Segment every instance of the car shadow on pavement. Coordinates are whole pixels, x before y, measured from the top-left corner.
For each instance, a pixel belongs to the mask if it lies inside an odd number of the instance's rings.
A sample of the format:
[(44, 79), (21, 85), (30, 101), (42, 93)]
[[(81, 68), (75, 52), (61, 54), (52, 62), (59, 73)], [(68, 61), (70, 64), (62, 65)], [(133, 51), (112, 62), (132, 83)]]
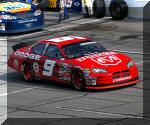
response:
[(0, 75), (0, 80), (5, 81), (7, 81), (8, 92), (9, 90), (9, 85), (10, 87), (14, 85), (14, 86), (23, 87), (23, 88), (26, 87), (35, 87), (35, 86), (39, 89), (48, 89), (52, 90), (53, 89), (57, 91), (63, 91), (80, 92), (86, 92), (90, 93), (88, 92), (95, 93), (100, 92), (104, 93), (105, 92), (114, 91), (126, 88), (132, 87), (136, 85), (136, 83), (131, 85), (120, 87), (115, 88), (103, 89), (86, 89), (82, 91), (78, 91), (74, 89), (71, 85), (69, 85), (62, 83), (53, 81), (37, 80), (33, 81), (35, 82), (29, 82), (25, 81), (21, 73), (16, 72), (13, 72), (9, 73)]

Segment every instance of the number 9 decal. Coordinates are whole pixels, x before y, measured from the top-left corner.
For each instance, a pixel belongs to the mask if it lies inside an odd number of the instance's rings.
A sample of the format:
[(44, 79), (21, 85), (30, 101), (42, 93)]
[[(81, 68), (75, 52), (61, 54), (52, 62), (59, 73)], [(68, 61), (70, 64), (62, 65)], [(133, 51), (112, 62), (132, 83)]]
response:
[(54, 64), (55, 66), (56, 61), (48, 60), (46, 60), (44, 64), (44, 69), (42, 74), (46, 76), (51, 76), (53, 72)]

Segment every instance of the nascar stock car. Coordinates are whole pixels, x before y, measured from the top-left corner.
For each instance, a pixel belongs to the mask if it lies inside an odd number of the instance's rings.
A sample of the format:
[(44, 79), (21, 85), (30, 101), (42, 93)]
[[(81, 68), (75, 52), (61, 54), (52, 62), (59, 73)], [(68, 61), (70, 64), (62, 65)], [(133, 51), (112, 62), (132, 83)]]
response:
[(91, 39), (79, 36), (62, 36), (64, 37), (49, 38), (43, 41), (38, 42), (35, 44), (29, 46), (25, 45), (23, 48), (19, 45), (14, 46), (14, 51), (11, 55), (8, 61), (8, 66), (23, 74), (25, 80), (30, 81), (41, 79), (50, 80), (55, 81), (59, 83), (64, 83), (73, 85), (75, 89), (80, 90), (85, 88), (90, 89), (103, 89), (124, 86), (136, 83), (139, 81), (138, 70), (136, 65), (131, 58), (127, 56), (117, 52), (109, 51), (99, 44), (91, 40)]
[(35, 5), (31, 3), (32, 4), (27, 3), (22, 0), (1, 0), (0, 7), (0, 33), (5, 34), (11, 33), (15, 33), (29, 31), (33, 30), (42, 29), (44, 26), (44, 16), (42, 12), (39, 8), (39, 6)]

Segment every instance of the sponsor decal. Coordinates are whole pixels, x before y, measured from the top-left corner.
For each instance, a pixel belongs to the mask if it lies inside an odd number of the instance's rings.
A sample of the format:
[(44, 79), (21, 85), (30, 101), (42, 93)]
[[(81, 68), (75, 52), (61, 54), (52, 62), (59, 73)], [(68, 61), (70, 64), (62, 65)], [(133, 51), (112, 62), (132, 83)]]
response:
[(90, 69), (88, 68), (84, 68), (83, 72), (85, 72), (90, 73)]
[(64, 68), (64, 72), (70, 72), (71, 71), (70, 67), (66, 66)]
[(58, 65), (60, 66), (58, 67), (63, 67), (64, 65), (63, 61), (62, 63), (61, 61)]
[(39, 64), (36, 62), (34, 62), (33, 65), (33, 69), (35, 73), (39, 73)]
[(86, 85), (96, 85), (97, 77), (88, 77), (90, 78), (86, 80)]
[(90, 83), (92, 85), (96, 85), (97, 77), (91, 77), (90, 80), (91, 78)]
[(90, 76), (90, 73), (86, 72), (84, 72), (84, 77), (86, 78)]
[(18, 67), (18, 60), (15, 59), (14, 62), (14, 66), (17, 67)]
[(67, 80), (70, 81), (71, 80), (70, 77), (71, 68), (72, 66), (66, 63), (61, 62), (57, 65), (59, 65), (58, 75), (59, 79), (63, 80)]
[(60, 80), (64, 80), (64, 74), (63, 73), (59, 73), (59, 78)]
[[(3, 15), (0, 15), (0, 19), (4, 18), (3, 17)], [(2, 21), (2, 20), (1, 19), (1, 21)]]
[(65, 72), (64, 75), (64, 80), (71, 81), (70, 74), (71, 73)]
[(59, 68), (59, 73), (64, 73), (64, 68), (60, 67), (62, 68)]
[(58, 76), (60, 80), (63, 80), (64, 78), (64, 64), (65, 63), (61, 62), (57, 65), (59, 65)]
[(31, 23), (29, 23), (24, 25), (27, 27), (32, 27), (33, 24)]
[(89, 78), (90, 74), (90, 69), (88, 68), (84, 68), (83, 73), (85, 78)]
[(0, 11), (6, 11), (14, 13), (17, 12), (21, 11), (25, 11), (26, 9), (26, 11), (29, 10), (30, 10), (31, 6), (31, 5), (23, 3), (15, 2), (13, 3), (8, 3), (0, 5)]
[(74, 6), (78, 6), (76, 7), (80, 6), (80, 3), (79, 2), (74, 2)]
[(49, 0), (49, 8), (57, 8), (57, 0)]
[(111, 56), (104, 56), (96, 58), (92, 58), (90, 59), (102, 65), (118, 65), (121, 61), (119, 58), (114, 55), (109, 55)]
[(133, 77), (129, 76), (128, 77), (118, 78), (119, 79), (114, 79), (113, 82), (117, 82), (130, 79)]
[(27, 58), (35, 60), (40, 60), (41, 56), (36, 54), (31, 54), (18, 51), (16, 51), (14, 55), (17, 56), (24, 57), (22, 58)]
[(38, 20), (36, 19), (32, 19), (30, 20), (25, 20), (17, 22), (19, 23), (23, 23), (32, 22), (36, 22)]
[(62, 68), (64, 68), (64, 72), (70, 72), (72, 67), (72, 66), (66, 63), (64, 63), (64, 67)]
[(120, 63), (121, 62), (121, 58), (120, 60), (117, 56), (113, 55), (118, 53), (114, 52), (102, 52), (104, 53), (100, 53), (87, 56), (82, 57), (76, 60), (81, 62), (87, 60), (85, 59), (90, 59), (97, 63), (98, 63), (102, 65), (116, 65)]

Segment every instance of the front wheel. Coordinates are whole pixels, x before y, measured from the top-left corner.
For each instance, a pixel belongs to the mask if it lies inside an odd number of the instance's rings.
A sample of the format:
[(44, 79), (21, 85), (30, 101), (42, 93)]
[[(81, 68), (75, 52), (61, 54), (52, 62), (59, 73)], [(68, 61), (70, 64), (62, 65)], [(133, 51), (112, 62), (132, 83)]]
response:
[(27, 62), (25, 62), (24, 64), (23, 62), (22, 68), (21, 68), (23, 76), (26, 81), (33, 81), (34, 79), (33, 70), (31, 64)]
[(73, 71), (72, 77), (72, 81), (73, 87), (77, 90), (84, 90), (85, 88), (85, 82), (84, 77), (81, 71), (75, 71), (74, 73)]

